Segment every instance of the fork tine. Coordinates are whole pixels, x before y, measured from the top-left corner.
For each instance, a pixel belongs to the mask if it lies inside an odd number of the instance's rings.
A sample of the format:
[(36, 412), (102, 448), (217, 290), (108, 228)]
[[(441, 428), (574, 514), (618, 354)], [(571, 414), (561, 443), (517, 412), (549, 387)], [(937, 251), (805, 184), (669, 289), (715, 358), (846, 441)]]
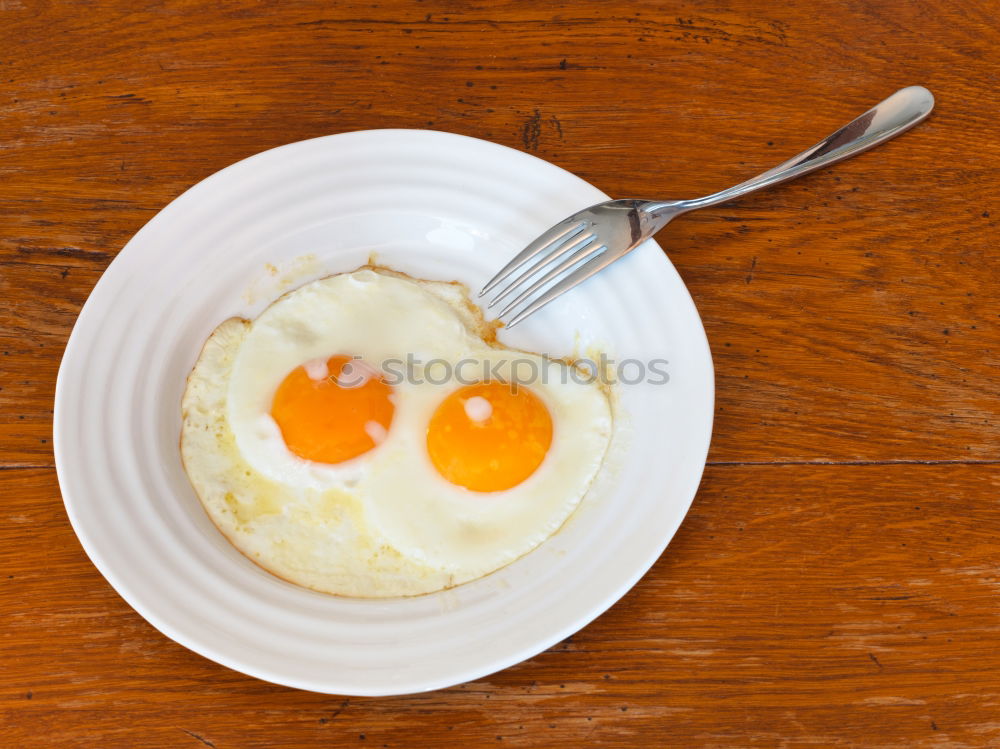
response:
[(580, 220), (568, 226), (561, 223), (556, 225), (542, 234), (533, 241), (497, 273), (480, 291), (479, 296), (483, 296), (495, 287), (532, 258), (541, 252), (552, 247), (558, 242), (564, 242), (580, 233), (586, 226), (588, 222)]
[(568, 253), (574, 253), (590, 244), (597, 238), (593, 232), (586, 232), (583, 236), (577, 235), (563, 243), (559, 247), (546, 254), (511, 282), (488, 304), (486, 308), (491, 308), (515, 291), (523, 283), (538, 272), (545, 266), (554, 262), (559, 258)]
[(592, 258), (567, 276), (548, 289), (519, 312), (504, 325), (508, 330), (561, 295), (600, 271), (622, 256), (622, 253), (614, 253), (606, 251)]
[(499, 313), (498, 317), (502, 317), (539, 289), (563, 272), (584, 260), (600, 254), (608, 248), (603, 245), (593, 247), (588, 244), (550, 270), (520, 294)]

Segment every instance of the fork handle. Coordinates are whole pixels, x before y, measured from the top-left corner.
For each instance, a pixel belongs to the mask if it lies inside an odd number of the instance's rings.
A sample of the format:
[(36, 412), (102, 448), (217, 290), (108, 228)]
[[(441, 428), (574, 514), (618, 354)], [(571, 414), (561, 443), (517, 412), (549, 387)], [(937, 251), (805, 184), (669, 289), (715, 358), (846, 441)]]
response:
[(697, 199), (646, 206), (646, 210), (656, 214), (661, 210), (674, 216), (687, 211), (719, 204), (766, 187), (782, 183), (836, 163), (881, 144), (919, 123), (929, 115), (934, 105), (934, 98), (930, 91), (920, 86), (910, 86), (900, 90), (817, 144), (777, 166), (753, 178), (728, 189)]

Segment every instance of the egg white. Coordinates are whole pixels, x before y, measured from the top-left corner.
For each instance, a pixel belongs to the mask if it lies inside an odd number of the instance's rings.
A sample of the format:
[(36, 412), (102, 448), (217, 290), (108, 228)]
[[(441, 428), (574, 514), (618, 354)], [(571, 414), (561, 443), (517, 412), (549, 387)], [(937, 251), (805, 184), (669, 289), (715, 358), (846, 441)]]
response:
[[(382, 597), (427, 593), (481, 577), (528, 553), (556, 531), (576, 508), (599, 469), (611, 436), (612, 416), (608, 397), (597, 384), (575, 381), (566, 362), (491, 346), (480, 336), (464, 290), (453, 284), (418, 281), (368, 268), (312, 282), (276, 301), (253, 321), (226, 320), (209, 338), (190, 376), (183, 400), (182, 457), (191, 482), (212, 520), (239, 550), (268, 570), (292, 582), (324, 592), (347, 596)], [(333, 466), (305, 461), (288, 451), (269, 412), (275, 390), (288, 373), (302, 364), (338, 354), (356, 355), (378, 368), (397, 361), (400, 373), (409, 353), (416, 362), (464, 362), (463, 375), (489, 370), (505, 380), (523, 378), (530, 360), (547, 378), (527, 385), (545, 402), (553, 421), (553, 443), (539, 468), (524, 482), (504, 492), (478, 493), (449, 483), (433, 467), (426, 450), (427, 426), (435, 409), (459, 384), (455, 380), (394, 383), (394, 420), (379, 446), (353, 460)], [(441, 365), (428, 372), (417, 367), (414, 376), (443, 375)]]

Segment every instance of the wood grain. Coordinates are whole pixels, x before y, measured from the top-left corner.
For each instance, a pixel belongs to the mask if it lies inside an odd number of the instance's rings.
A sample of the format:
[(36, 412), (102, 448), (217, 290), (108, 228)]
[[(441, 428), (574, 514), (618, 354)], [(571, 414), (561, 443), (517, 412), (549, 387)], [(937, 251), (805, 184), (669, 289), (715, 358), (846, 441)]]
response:
[(521, 746), (849, 746), (882, 747), (995, 746), (1000, 740), (1000, 671), (995, 666), (1000, 624), (995, 605), (1000, 586), (999, 506), (1000, 466), (714, 466), (708, 470), (699, 497), (669, 551), (621, 603), (584, 630), (529, 662), (479, 681), (434, 693), (387, 699), (344, 699), (276, 687), (223, 669), (159, 635), (123, 603), (85, 559), (65, 518), (50, 470), (1, 471), (2, 514), (0, 604), (5, 614), (0, 653), (5, 668), (0, 713), (7, 745), (146, 747), (197, 746), (191, 734), (220, 747), (300, 746), (312, 743), (405, 747), (508, 745)]
[[(0, 0), (0, 677), (0, 746), (482, 746), (753, 746), (976, 747), (1000, 744), (1000, 617), (997, 613), (1000, 462), (1000, 263), (999, 25), (993, 4), (971, 0), (620, 3), (282, 2), (67, 3)], [(927, 84), (939, 101), (933, 118), (900, 139), (822, 174), (678, 220), (659, 237), (703, 314), (716, 362), (718, 403), (709, 470), (693, 509), (670, 549), (633, 592), (592, 626), (540, 657), (479, 682), (432, 694), (385, 700), (344, 700), (279, 688), (240, 676), (193, 655), (155, 632), (120, 601), (82, 554), (61, 508), (51, 454), (52, 396), (62, 349), (86, 296), (118, 250), (161, 207), (192, 184), (240, 158), (289, 141), (368, 127), (428, 127), (486, 138), (548, 158), (617, 197), (688, 197), (712, 191), (768, 168), (815, 141), (899, 86)]]

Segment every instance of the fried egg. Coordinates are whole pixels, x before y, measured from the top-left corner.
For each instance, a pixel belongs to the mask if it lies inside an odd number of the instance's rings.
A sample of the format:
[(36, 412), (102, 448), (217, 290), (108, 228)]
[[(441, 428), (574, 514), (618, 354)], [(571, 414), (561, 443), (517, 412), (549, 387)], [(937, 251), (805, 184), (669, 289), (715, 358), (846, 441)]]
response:
[(189, 377), (182, 403), (181, 453), (187, 475), (212, 521), (237, 549), (266, 570), (301, 586), (346, 597), (392, 597), (432, 592), (479, 578), (530, 552), (561, 527), (580, 502), (600, 468), (612, 433), (612, 414), (608, 395), (600, 384), (579, 376), (570, 362), (498, 347), (463, 286), (415, 279), (371, 267), (314, 281), (280, 298), (253, 320), (229, 319), (210, 335)]

